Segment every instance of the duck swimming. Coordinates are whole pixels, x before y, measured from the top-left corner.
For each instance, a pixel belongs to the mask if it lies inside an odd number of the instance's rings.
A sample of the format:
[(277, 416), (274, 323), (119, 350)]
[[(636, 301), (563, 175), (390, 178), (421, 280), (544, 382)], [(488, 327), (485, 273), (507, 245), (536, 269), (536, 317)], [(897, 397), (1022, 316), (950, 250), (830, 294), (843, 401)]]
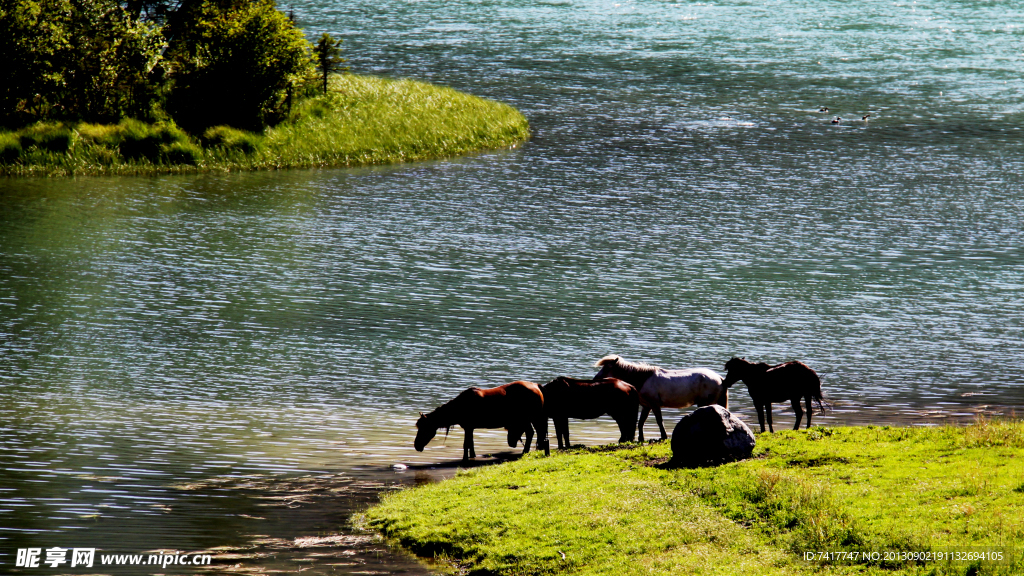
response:
[(840, 124), (842, 119), (841, 118), (837, 116), (838, 117), (834, 117), (831, 122), (833, 124)]
[(819, 112), (828, 112), (829, 110), (829, 108), (825, 107), (821, 107), (819, 110)]

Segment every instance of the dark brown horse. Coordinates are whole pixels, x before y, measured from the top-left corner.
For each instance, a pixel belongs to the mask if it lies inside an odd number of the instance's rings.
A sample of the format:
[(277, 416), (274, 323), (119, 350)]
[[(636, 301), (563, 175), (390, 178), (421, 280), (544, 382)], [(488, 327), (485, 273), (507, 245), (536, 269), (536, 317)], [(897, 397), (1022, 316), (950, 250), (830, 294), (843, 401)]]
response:
[(434, 436), (439, 428), (449, 428), (454, 425), (461, 426), (465, 431), (463, 460), (476, 457), (473, 439), (473, 430), (477, 428), (504, 428), (508, 430), (508, 445), (514, 449), (525, 431), (524, 453), (529, 452), (535, 429), (537, 433), (537, 449), (544, 449), (548, 454), (547, 419), (544, 413), (544, 396), (536, 382), (517, 381), (490, 389), (472, 387), (462, 392), (455, 398), (426, 415), (421, 413), (416, 425), (418, 430), (414, 443), (415, 450), (421, 451)]
[(765, 432), (765, 416), (767, 415), (768, 429), (773, 432), (771, 403), (791, 401), (796, 417), (794, 430), (798, 430), (803, 413), (800, 404), (801, 397), (806, 397), (807, 419), (807, 428), (811, 427), (812, 411), (812, 398), (816, 399), (821, 410), (822, 393), (820, 379), (814, 370), (801, 362), (793, 361), (771, 366), (765, 363), (752, 363), (742, 358), (733, 357), (724, 365), (728, 373), (722, 385), (727, 388), (741, 379), (747, 386), (758, 415), (761, 431)]
[(635, 435), (639, 402), (639, 394), (633, 386), (621, 380), (613, 378), (605, 378), (598, 380), (582, 380), (565, 377), (559, 377), (542, 386), (545, 414), (553, 420), (559, 449), (570, 447), (569, 438), (568, 418), (585, 419), (595, 419), (607, 413), (617, 422), (620, 432), (619, 442), (633, 441)]

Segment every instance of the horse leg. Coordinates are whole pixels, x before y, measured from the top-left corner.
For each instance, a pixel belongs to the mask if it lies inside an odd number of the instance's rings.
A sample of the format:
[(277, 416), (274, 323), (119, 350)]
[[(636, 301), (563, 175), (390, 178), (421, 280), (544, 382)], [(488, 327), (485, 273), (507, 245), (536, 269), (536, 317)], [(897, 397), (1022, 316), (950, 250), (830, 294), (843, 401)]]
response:
[(760, 402), (755, 402), (755, 407), (758, 415), (758, 419), (760, 427), (761, 432), (764, 433), (765, 431), (765, 419), (764, 408)]
[(655, 415), (656, 421), (659, 428), (662, 441), (668, 438), (665, 428), (663, 424), (663, 420), (661, 411), (661, 407), (657, 406), (652, 408)]
[(537, 449), (539, 450), (543, 449), (546, 456), (550, 455), (550, 445), (547, 433), (547, 417), (545, 416), (536, 420), (533, 424), (537, 434)]
[[(533, 426), (527, 422), (525, 430), (526, 435), (526, 439), (524, 443), (524, 449), (523, 454), (529, 453), (531, 444), (534, 434)], [(540, 441), (538, 436), (538, 445)]]
[(764, 405), (765, 412), (769, 430), (772, 433), (774, 433), (772, 421), (772, 405), (770, 402), (766, 402)]
[(628, 442), (632, 442), (635, 435), (635, 429), (631, 430), (630, 428), (634, 422), (633, 418), (633, 414), (623, 414), (619, 413), (615, 418), (617, 424), (620, 431), (620, 437), (618, 441), (619, 443)]
[(723, 387), (722, 391), (719, 398), (718, 404), (722, 406), (723, 408), (728, 409), (728, 388)]
[(641, 410), (641, 412), (638, 423), (639, 442), (644, 442), (643, 427), (646, 420), (652, 408), (644, 406)]
[(465, 428), (464, 449), (463, 461), (468, 460), (476, 457), (474, 445), (473, 440), (473, 428)]
[(799, 426), (803, 413), (803, 411), (800, 405), (800, 397), (798, 396), (791, 400), (792, 405), (795, 413), (795, 419), (794, 430), (798, 430)]
[(812, 403), (812, 399), (811, 395), (807, 395), (806, 398), (807, 420), (806, 428), (811, 428), (811, 421), (813, 413)]
[(569, 437), (569, 433), (568, 418), (561, 418), (560, 422), (561, 430), (559, 440), (559, 446), (560, 450), (563, 446), (561, 445), (564, 438), (564, 448), (568, 449), (571, 445)]

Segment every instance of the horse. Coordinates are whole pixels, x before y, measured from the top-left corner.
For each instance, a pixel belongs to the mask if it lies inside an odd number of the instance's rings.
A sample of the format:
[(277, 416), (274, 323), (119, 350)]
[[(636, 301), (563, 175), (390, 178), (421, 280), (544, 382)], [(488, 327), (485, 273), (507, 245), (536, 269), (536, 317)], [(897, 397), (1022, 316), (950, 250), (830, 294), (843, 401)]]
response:
[(477, 428), (504, 428), (508, 430), (508, 446), (514, 449), (525, 431), (524, 454), (529, 452), (535, 429), (537, 433), (537, 449), (545, 449), (545, 455), (549, 453), (547, 434), (547, 418), (544, 413), (544, 395), (536, 383), (525, 381), (516, 381), (490, 389), (472, 387), (462, 392), (453, 399), (428, 414), (421, 413), (416, 425), (417, 433), (414, 443), (415, 450), (422, 452), (427, 443), (435, 436), (438, 429), (459, 425), (465, 430), (463, 461), (476, 457), (472, 431)]
[(774, 432), (772, 424), (772, 403), (790, 401), (796, 415), (794, 430), (798, 430), (803, 413), (800, 404), (801, 397), (806, 397), (807, 419), (806, 428), (811, 427), (812, 411), (812, 397), (818, 401), (819, 409), (823, 410), (821, 384), (820, 379), (814, 370), (799, 361), (792, 361), (772, 366), (766, 363), (752, 363), (742, 358), (734, 357), (725, 364), (727, 375), (723, 384), (727, 388), (741, 380), (746, 384), (758, 415), (761, 432), (765, 432), (765, 417), (766, 413), (769, 431)]
[(634, 386), (614, 378), (607, 378), (591, 380), (582, 380), (565, 377), (559, 377), (542, 386), (545, 414), (553, 420), (559, 449), (570, 447), (569, 437), (568, 418), (585, 419), (595, 419), (607, 413), (617, 422), (620, 432), (619, 442), (632, 442), (635, 434), (639, 401), (639, 396)]
[(644, 441), (643, 426), (649, 414), (653, 410), (663, 440), (668, 437), (663, 423), (661, 407), (683, 408), (693, 405), (704, 406), (716, 403), (728, 408), (728, 389), (723, 385), (721, 376), (709, 369), (699, 368), (669, 370), (645, 363), (636, 363), (625, 360), (617, 355), (608, 355), (598, 360), (595, 366), (601, 368), (594, 378), (596, 380), (606, 377), (618, 378), (634, 386), (638, 390), (641, 409), (638, 425), (640, 443)]

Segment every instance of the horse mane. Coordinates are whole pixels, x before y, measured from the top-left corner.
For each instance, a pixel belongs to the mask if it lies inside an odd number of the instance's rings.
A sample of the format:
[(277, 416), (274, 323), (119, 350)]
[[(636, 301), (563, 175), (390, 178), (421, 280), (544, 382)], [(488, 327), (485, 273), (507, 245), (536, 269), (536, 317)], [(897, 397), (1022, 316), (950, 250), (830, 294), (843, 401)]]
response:
[(633, 362), (626, 360), (619, 356), (612, 354), (602, 358), (595, 363), (595, 367), (603, 368), (607, 365), (611, 365), (618, 370), (631, 374), (649, 376), (657, 370), (657, 366), (642, 362)]
[(733, 357), (725, 364), (726, 370), (730, 370), (729, 366), (733, 365), (734, 368), (738, 367), (743, 370), (748, 371), (753, 370), (764, 371), (782, 366), (785, 364), (780, 364), (776, 366), (773, 366), (763, 362), (754, 363), (747, 360), (743, 357)]
[(437, 428), (450, 427), (456, 424), (455, 420), (458, 416), (451, 413), (456, 407), (456, 403), (461, 402), (462, 392), (453, 399), (438, 407), (429, 413), (422, 416)]

